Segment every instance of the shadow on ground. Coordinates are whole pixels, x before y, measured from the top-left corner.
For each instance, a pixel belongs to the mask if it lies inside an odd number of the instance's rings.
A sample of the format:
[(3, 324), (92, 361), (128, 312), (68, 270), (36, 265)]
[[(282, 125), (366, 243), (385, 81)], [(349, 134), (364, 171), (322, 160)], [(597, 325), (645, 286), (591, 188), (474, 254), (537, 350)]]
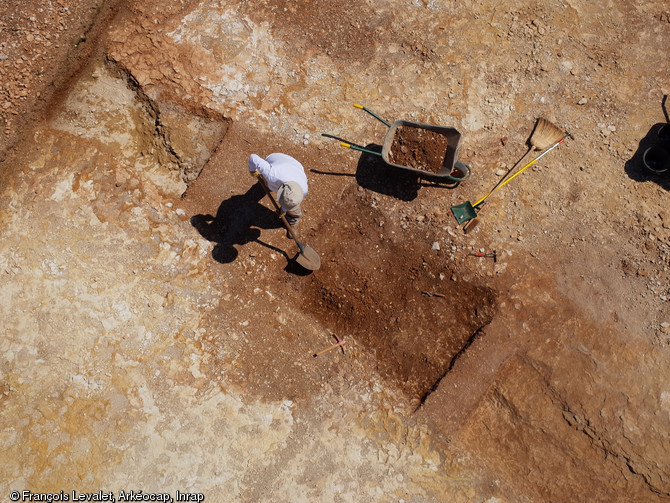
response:
[[(420, 177), (413, 171), (400, 168), (387, 164), (380, 155), (365, 152), (361, 152), (357, 167), (356, 173), (330, 172), (315, 170), (310, 170), (318, 174), (325, 174), (335, 176), (350, 176), (355, 177), (356, 181), (360, 187), (404, 201), (412, 201), (418, 196), (418, 192), (421, 187), (438, 187), (451, 189), (457, 187), (460, 182), (451, 182), (445, 183), (444, 178), (434, 177), (427, 175)], [(373, 143), (360, 148), (381, 154), (382, 146)], [(329, 135), (324, 135), (342, 141), (346, 140)]]
[(257, 182), (244, 195), (236, 195), (224, 200), (218, 208), (216, 216), (199, 214), (190, 218), (191, 223), (204, 238), (216, 244), (212, 252), (212, 256), (216, 261), (224, 264), (233, 262), (239, 253), (235, 245), (242, 245), (255, 241), (285, 256), (289, 260), (286, 252), (259, 240), (261, 233), (261, 229), (273, 229), (281, 226), (276, 214), (271, 210), (260, 203), (261, 199), (266, 195), (262, 187)]
[(667, 122), (655, 124), (640, 142), (637, 150), (633, 156), (625, 165), (625, 170), (629, 177), (636, 181), (653, 181), (666, 190), (670, 192), (670, 116), (667, 110), (667, 103), (668, 95), (664, 95), (661, 102), (661, 107)]
[[(421, 186), (419, 177), (414, 173), (410, 171), (391, 166), (384, 161), (381, 156), (362, 152), (357, 166), (356, 179), (358, 185), (366, 189), (404, 201), (413, 201), (418, 195), (418, 191)], [(382, 149), (381, 145), (373, 144), (369, 144), (364, 147), (368, 150), (381, 153)]]
[(664, 173), (656, 173), (646, 166), (659, 167), (662, 163), (666, 166), (670, 166), (670, 142), (666, 138), (667, 129), (670, 129), (670, 125), (666, 123), (658, 123), (653, 125), (645, 136), (640, 142), (638, 148), (632, 157), (625, 163), (625, 170), (627, 174), (633, 181), (644, 182), (650, 181), (656, 183), (667, 191), (670, 191), (670, 167)]

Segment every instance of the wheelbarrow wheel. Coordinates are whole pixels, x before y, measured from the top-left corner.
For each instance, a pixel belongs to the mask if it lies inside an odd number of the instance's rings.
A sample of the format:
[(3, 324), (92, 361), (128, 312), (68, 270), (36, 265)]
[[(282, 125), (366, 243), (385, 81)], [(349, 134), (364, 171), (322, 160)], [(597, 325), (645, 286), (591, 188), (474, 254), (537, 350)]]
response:
[(454, 170), (464, 174), (462, 177), (456, 177), (451, 174), (445, 177), (453, 181), (460, 182), (467, 180), (471, 175), (472, 170), (468, 165), (460, 161), (456, 161), (452, 170), (453, 174)]

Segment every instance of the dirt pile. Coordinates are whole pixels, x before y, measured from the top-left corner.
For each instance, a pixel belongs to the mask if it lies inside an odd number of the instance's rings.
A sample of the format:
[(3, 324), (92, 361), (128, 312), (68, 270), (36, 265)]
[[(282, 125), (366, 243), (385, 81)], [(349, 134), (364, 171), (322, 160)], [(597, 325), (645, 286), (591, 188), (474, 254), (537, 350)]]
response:
[(448, 138), (441, 134), (418, 127), (403, 126), (396, 129), (389, 151), (389, 161), (394, 164), (424, 170), (430, 173), (437, 173), (442, 169), (448, 148)]

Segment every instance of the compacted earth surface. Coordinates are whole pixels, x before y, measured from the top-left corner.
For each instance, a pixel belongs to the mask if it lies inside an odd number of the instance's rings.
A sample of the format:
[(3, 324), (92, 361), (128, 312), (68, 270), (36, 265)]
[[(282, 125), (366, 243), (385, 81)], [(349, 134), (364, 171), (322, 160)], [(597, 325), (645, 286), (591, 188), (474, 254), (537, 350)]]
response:
[[(670, 175), (645, 168), (645, 151), (664, 142), (661, 129), (668, 121), (670, 10), (661, 0), (595, 3), (583, 0), (475, 2), (320, 0), (21, 1), (0, 3), (0, 335), (0, 499), (15, 501), (151, 498), (173, 500), (184, 493), (210, 501), (531, 502), (670, 502)], [(304, 164), (310, 186), (297, 239), (320, 254), (320, 269), (308, 272), (295, 261), (300, 247), (287, 234), (263, 190), (248, 173), (248, 155), (290, 154)], [(444, 137), (405, 138), (402, 167), (416, 161), (418, 170), (390, 166), (380, 155), (389, 128), (352, 104), (361, 103), (387, 120), (455, 128), (459, 145), (447, 148)], [(541, 153), (530, 136), (540, 117), (570, 136), (478, 207), (478, 225), (466, 234), (451, 209), (485, 197), (524, 158), (525, 164)], [(449, 149), (472, 170), (467, 180), (436, 177)]]

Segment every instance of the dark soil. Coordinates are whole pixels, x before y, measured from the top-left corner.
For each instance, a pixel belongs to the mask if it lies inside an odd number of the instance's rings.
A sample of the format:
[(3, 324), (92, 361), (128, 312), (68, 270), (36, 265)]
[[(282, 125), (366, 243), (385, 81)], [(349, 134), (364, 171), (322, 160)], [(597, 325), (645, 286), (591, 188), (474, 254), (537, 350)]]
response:
[[(190, 213), (209, 211), (225, 222), (217, 236), (202, 235), (218, 243), (212, 254), (224, 282), (228, 270), (248, 279), (235, 288), (230, 300), (222, 302), (208, 319), (214, 327), (211, 340), (203, 341), (203, 349), (211, 355), (211, 375), (218, 376), (223, 361), (238, 361), (237, 371), (226, 371), (226, 375), (248, 391), (279, 399), (303, 399), (320, 390), (320, 385), (340, 372), (351, 373), (353, 361), (376, 368), (391, 389), (402, 391), (405, 399), (416, 404), (425, 398), (449, 370), (458, 356), (492, 319), (498, 306), (494, 290), (486, 286), (464, 280), (446, 249), (433, 249), (423, 221), (390, 218), (378, 205), (395, 204), (392, 197), (379, 198), (396, 182), (388, 173), (379, 182), (375, 193), (339, 177), (318, 179), (305, 202), (306, 215), (300, 230), (300, 239), (321, 254), (321, 267), (316, 273), (304, 275), (283, 264), (297, 253), (297, 247), (286, 236), (263, 194), (252, 195), (247, 188), (254, 184), (246, 173), (245, 141), (251, 141), (260, 151), (283, 150), (301, 160), (305, 166), (319, 165), (313, 153), (278, 143), (264, 145), (265, 137), (235, 122), (201, 176), (189, 188), (181, 202)], [(327, 194), (339, 193), (333, 207), (338, 209), (319, 221), (311, 210)], [(317, 321), (322, 330), (311, 331), (298, 319), (282, 321), (283, 311), (294, 317), (299, 312)], [(335, 342), (334, 334), (346, 342), (346, 354), (334, 350), (316, 359), (311, 355)], [(222, 203), (220, 181), (240, 178), (242, 189), (234, 189)], [(252, 309), (235, 309), (236, 300), (260, 297), (269, 299)], [(243, 334), (237, 341), (221, 334), (239, 333), (239, 327), (253, 327), (253, 338)], [(212, 202), (212, 210), (204, 208), (203, 201)]]
[[(349, 203), (351, 220), (344, 224), (337, 220), (326, 220), (318, 230), (318, 236), (331, 236), (344, 233), (345, 238), (332, 243), (319, 273), (312, 275), (300, 294), (288, 296), (300, 299), (303, 310), (311, 313), (333, 332), (351, 337), (374, 356), (378, 371), (406, 393), (410, 400), (423, 399), (449, 369), (454, 359), (482, 327), (491, 322), (495, 309), (495, 297), (492, 289), (462, 281), (453, 264), (412, 229), (402, 229), (386, 219), (374, 206), (373, 196), (350, 186), (341, 197)], [(442, 296), (429, 296), (427, 292)]]
[(390, 162), (402, 166), (423, 170), (433, 173), (437, 173), (442, 169), (448, 146), (448, 138), (440, 133), (417, 127), (407, 126), (400, 126), (396, 130), (389, 153)]

